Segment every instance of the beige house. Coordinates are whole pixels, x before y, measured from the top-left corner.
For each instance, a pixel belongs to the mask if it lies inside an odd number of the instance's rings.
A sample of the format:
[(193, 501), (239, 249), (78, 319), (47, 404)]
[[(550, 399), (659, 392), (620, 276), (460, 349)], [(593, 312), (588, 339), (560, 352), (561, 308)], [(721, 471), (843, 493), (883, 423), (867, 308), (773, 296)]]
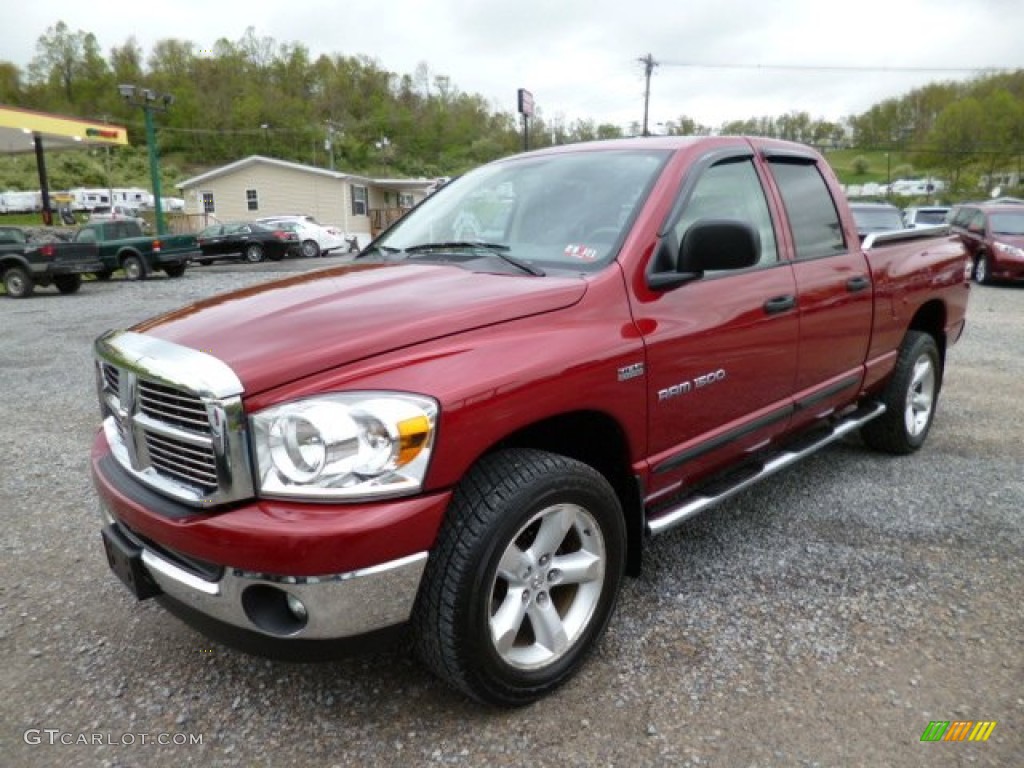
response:
[(283, 214), (306, 214), (315, 217), (320, 223), (337, 227), (348, 236), (358, 236), (360, 243), (364, 244), (427, 195), (432, 179), (374, 179), (261, 156), (253, 155), (181, 182), (177, 185), (185, 202), (185, 214), (204, 216), (211, 221), (250, 220)]

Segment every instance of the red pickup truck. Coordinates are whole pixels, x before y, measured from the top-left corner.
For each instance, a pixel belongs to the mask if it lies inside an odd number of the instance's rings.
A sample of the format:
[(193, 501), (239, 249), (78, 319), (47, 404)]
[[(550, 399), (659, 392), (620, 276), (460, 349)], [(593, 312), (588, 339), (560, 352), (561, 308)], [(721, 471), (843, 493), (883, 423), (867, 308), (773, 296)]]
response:
[(962, 333), (969, 289), (964, 246), (943, 229), (870, 236), (863, 245), (836, 181), (822, 158), (804, 146), (772, 140), (708, 137), (613, 141), (554, 148), (498, 161), (458, 178), (431, 196), (346, 265), (218, 296), (96, 340), (97, 385), (104, 421), (92, 449), (92, 468), (105, 519), (103, 538), (109, 564), (139, 599), (151, 597), (210, 636), (262, 653), (310, 660), (408, 628), (419, 657), (435, 673), (474, 698), (497, 705), (519, 705), (543, 696), (574, 673), (609, 622), (623, 575), (639, 569), (644, 541), (857, 429), (868, 446), (902, 455), (922, 446), (934, 418), (947, 349)]

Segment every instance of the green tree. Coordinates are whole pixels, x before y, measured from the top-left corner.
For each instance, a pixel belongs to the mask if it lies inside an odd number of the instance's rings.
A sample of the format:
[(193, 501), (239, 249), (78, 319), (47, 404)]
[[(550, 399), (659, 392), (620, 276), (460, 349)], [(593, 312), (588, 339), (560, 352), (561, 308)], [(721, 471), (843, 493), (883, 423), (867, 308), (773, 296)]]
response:
[(0, 103), (14, 104), (20, 102), (22, 97), (22, 82), (21, 71), (17, 66), (10, 62), (6, 61), (0, 61)]
[(978, 153), (984, 144), (980, 128), (985, 118), (985, 112), (980, 102), (973, 96), (950, 103), (940, 114), (928, 137), (930, 150), (925, 156), (925, 162), (942, 169), (954, 190), (962, 189), (962, 179), (965, 169), (969, 168), (979, 157)]
[(31, 82), (38, 84), (48, 84), (60, 90), (64, 107), (74, 104), (75, 86), (84, 66), (87, 34), (80, 30), (72, 34), (64, 21), (58, 21), (56, 25), (50, 28), (37, 40), (36, 47), (37, 52), (29, 65), (29, 77)]
[(1013, 97), (1009, 91), (1000, 88), (992, 91), (982, 100), (981, 105), (985, 115), (985, 122), (978, 127), (981, 135), (982, 153), (981, 169), (990, 180), (995, 173), (1008, 165), (1012, 159), (1020, 153), (1024, 140), (1024, 103), (1019, 99)]

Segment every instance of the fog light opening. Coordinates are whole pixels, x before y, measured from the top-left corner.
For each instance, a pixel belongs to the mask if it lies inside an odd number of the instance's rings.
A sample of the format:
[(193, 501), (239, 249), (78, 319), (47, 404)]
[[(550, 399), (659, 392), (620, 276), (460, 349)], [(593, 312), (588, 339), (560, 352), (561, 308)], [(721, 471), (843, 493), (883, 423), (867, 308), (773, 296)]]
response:
[(267, 584), (257, 584), (244, 589), (241, 598), (242, 608), (253, 625), (266, 634), (283, 637), (297, 634), (306, 626), (308, 619), (308, 612), (301, 600), (280, 588)]

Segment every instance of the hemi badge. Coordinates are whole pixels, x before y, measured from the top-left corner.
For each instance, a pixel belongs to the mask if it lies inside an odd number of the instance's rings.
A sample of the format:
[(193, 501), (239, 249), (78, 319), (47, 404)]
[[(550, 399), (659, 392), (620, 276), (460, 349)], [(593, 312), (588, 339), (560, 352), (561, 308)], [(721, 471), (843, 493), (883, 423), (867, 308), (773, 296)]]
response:
[(644, 363), (636, 363), (618, 368), (618, 381), (621, 382), (636, 378), (644, 375), (645, 369)]

